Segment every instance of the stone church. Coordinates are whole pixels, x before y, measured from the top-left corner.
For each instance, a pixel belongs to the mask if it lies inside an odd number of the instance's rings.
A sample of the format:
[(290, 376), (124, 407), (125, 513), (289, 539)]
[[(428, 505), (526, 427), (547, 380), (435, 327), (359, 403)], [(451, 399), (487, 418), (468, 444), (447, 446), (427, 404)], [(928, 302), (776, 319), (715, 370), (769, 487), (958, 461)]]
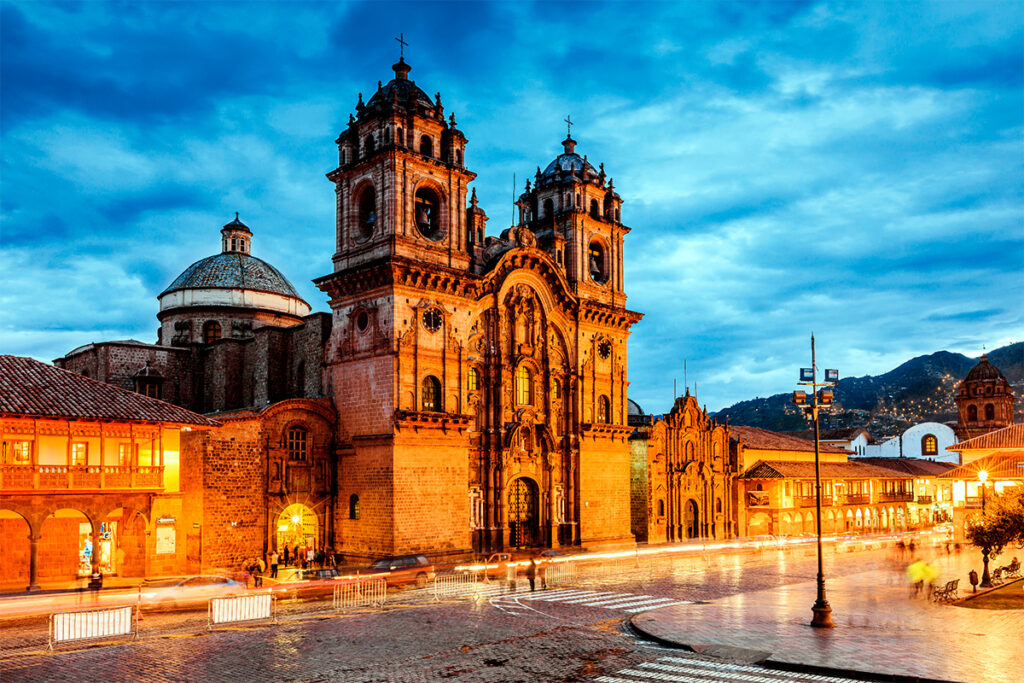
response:
[(237, 217), (221, 230), (221, 252), (191, 265), (160, 296), (158, 343), (127, 341), (89, 344), (56, 361), (56, 365), (205, 413), (223, 427), (182, 434), (182, 490), (190, 529), (205, 566), (226, 566), (286, 545), (334, 548), (351, 560), (414, 552), (452, 558), (496, 550), (568, 546), (631, 547), (630, 448), (627, 421), (627, 339), (640, 314), (627, 309), (623, 278), (623, 242), (630, 229), (620, 221), (621, 200), (603, 167), (578, 154), (571, 134), (561, 143), (563, 150), (530, 180), (517, 200), (518, 221), (496, 237), (485, 235), (487, 217), (470, 186), (476, 175), (466, 165), (467, 138), (441, 104), (409, 78), (411, 67), (400, 58), (391, 80), (362, 101), (337, 139), (338, 166), (327, 174), (336, 198), (336, 247), (330, 272), (314, 282), (327, 295), (331, 313), (314, 313), (279, 270), (251, 254), (254, 233)]

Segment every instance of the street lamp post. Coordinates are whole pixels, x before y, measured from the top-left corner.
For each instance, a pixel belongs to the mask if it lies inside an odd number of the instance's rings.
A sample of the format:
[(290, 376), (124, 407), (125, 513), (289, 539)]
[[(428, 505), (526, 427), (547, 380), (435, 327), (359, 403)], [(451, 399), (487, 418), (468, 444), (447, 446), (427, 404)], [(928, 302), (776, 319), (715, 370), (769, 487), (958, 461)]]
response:
[[(987, 588), (992, 587), (989, 571), (988, 563), (989, 559), (989, 552), (987, 547), (982, 547), (983, 565), (983, 569), (982, 580), (978, 587)], [(982, 488), (982, 508), (983, 524), (986, 514), (986, 482), (988, 475), (987, 470), (980, 470), (978, 473), (978, 478)]]
[(813, 419), (814, 431), (816, 524), (817, 528), (817, 558), (818, 562), (817, 581), (817, 597), (812, 609), (813, 614), (811, 626), (821, 628), (834, 628), (831, 616), (832, 610), (826, 598), (823, 568), (821, 508), (820, 445), (819, 413), (820, 405), (831, 405), (833, 401), (832, 389), (838, 381), (838, 370), (826, 368), (824, 382), (817, 383), (814, 334), (811, 334), (811, 356), (812, 364), (810, 368), (800, 368), (800, 385), (810, 386), (812, 390), (810, 405), (807, 405), (807, 396), (805, 391), (795, 391), (793, 395), (793, 403), (801, 407), (807, 415)]

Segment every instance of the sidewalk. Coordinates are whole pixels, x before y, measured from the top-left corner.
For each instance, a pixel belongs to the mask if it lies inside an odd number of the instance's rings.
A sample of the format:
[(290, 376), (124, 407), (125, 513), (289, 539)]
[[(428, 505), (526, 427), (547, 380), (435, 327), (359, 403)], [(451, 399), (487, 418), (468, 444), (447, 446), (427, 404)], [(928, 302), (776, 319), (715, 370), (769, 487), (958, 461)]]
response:
[[(647, 637), (713, 655), (716, 648), (735, 648), (761, 652), (766, 662), (845, 671), (975, 683), (1007, 683), (1020, 681), (1021, 658), (1024, 653), (1024, 610), (990, 611), (935, 604), (922, 598), (912, 598), (901, 566), (892, 568), (831, 579), (826, 575), (827, 597), (833, 610), (834, 629), (814, 629), (808, 626), (816, 593), (814, 581), (732, 596), (707, 603), (653, 610), (633, 617), (632, 624)], [(965, 578), (970, 568), (981, 569), (980, 554), (966, 551), (961, 556), (942, 557), (935, 562), (942, 581), (962, 577), (960, 596), (972, 591)], [(1017, 581), (1008, 590), (1023, 590), (1024, 583)]]

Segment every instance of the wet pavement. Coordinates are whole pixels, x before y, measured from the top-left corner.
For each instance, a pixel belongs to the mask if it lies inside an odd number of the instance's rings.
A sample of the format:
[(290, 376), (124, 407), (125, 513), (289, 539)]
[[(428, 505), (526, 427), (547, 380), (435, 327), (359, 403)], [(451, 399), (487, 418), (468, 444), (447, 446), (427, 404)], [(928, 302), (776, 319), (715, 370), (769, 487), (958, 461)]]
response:
[[(1024, 610), (975, 610), (947, 604), (937, 604), (923, 597), (912, 597), (901, 563), (893, 561), (865, 572), (831, 575), (826, 571), (828, 601), (832, 605), (835, 629), (818, 629), (808, 626), (817, 588), (814, 580), (739, 594), (699, 604), (654, 610), (632, 617), (632, 624), (645, 635), (702, 653), (731, 648), (762, 653), (760, 658), (772, 663), (822, 667), (840, 672), (862, 672), (944, 680), (1001, 683), (1021, 680), (1021, 657), (1024, 653)], [(967, 572), (980, 564), (971, 552), (940, 558), (933, 561), (942, 581), (962, 577), (961, 586), (965, 586)], [(1017, 581), (1002, 590), (1021, 590), (1024, 582)]]

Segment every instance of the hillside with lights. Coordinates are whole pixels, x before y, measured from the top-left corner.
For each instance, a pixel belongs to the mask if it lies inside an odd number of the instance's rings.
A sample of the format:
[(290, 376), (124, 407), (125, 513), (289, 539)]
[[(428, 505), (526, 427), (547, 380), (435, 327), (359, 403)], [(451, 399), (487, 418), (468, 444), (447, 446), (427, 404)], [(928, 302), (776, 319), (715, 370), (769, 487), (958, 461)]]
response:
[[(913, 358), (885, 374), (841, 379), (836, 387), (834, 407), (829, 411), (822, 411), (822, 429), (865, 427), (876, 440), (894, 436), (913, 424), (926, 421), (956, 423), (957, 415), (954, 401), (959, 384), (979, 359), (945, 351), (940, 351), (932, 354)], [(791, 393), (786, 393), (739, 402), (716, 413), (714, 417), (728, 420), (729, 424), (760, 427), (777, 431), (800, 430), (806, 428), (806, 422), (800, 411), (791, 402)], [(1001, 370), (1010, 383), (1017, 398), (1015, 405), (1016, 423), (1024, 422), (1024, 342), (1019, 342), (988, 352), (989, 361)]]

